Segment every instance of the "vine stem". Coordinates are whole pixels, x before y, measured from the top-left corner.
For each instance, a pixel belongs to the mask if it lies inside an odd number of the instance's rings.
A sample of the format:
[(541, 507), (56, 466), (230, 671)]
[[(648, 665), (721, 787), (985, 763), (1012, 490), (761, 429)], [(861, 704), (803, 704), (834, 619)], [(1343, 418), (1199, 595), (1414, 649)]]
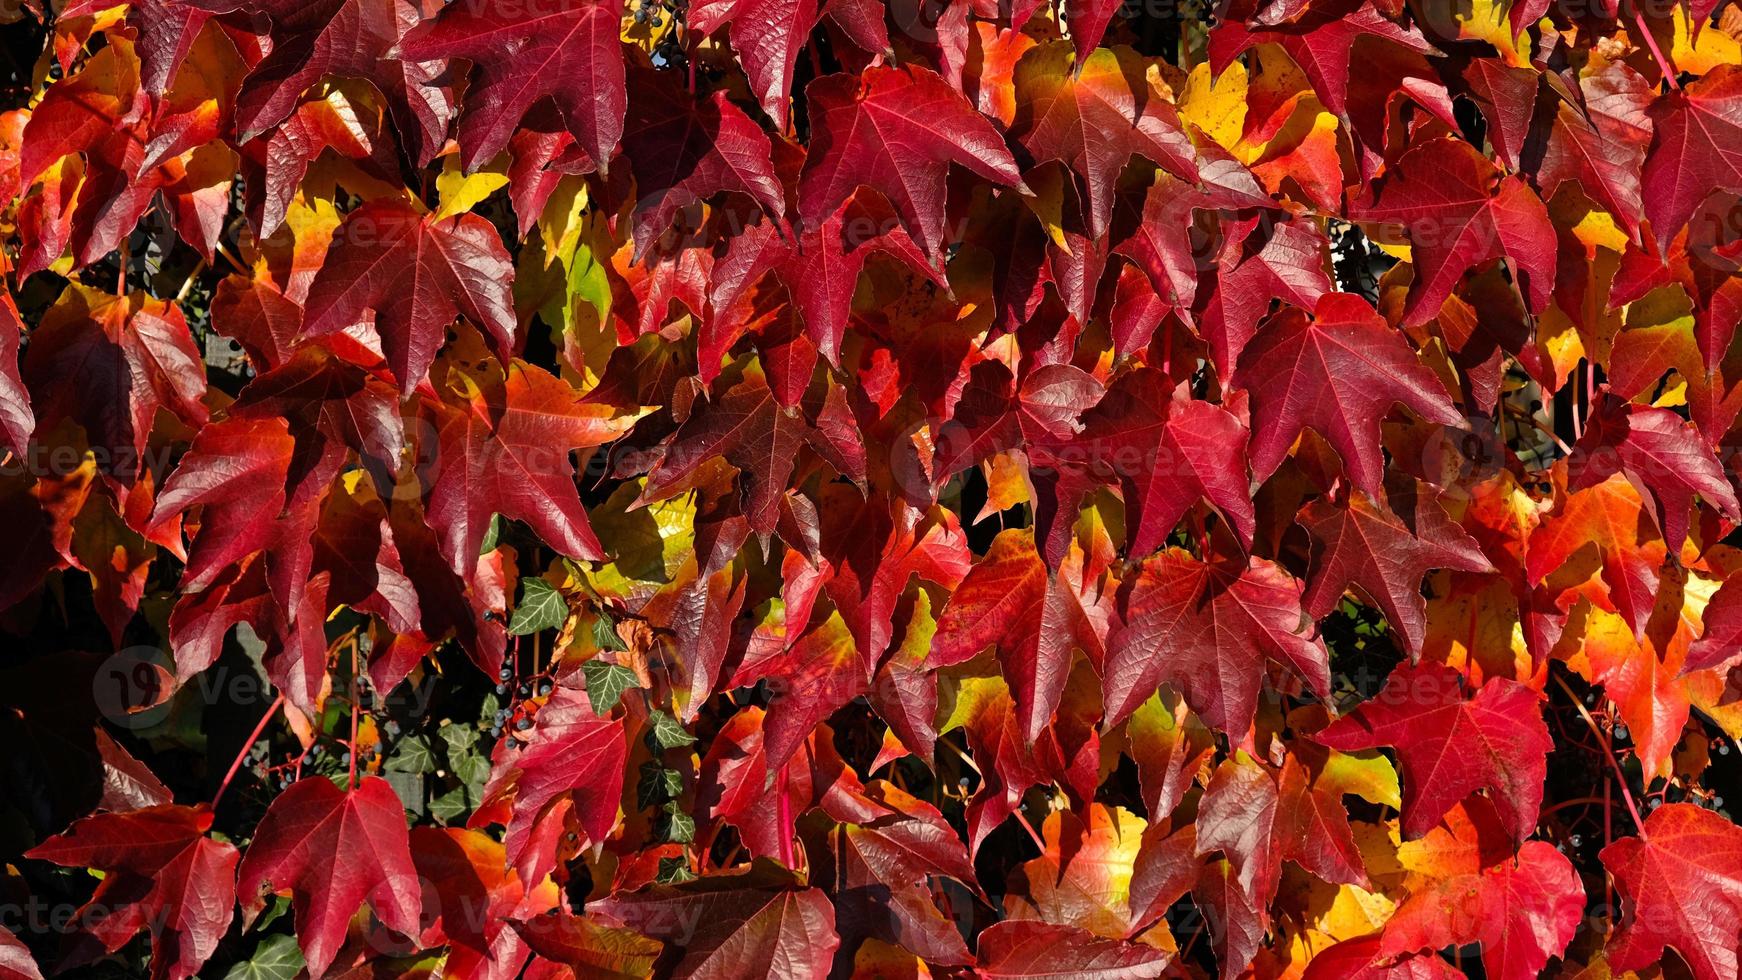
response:
[(354, 638), (351, 645), (353, 671), (351, 697), (351, 725), (349, 747), (349, 773), (347, 787), (347, 792), (353, 792), (356, 787), (356, 775), (358, 756), (357, 736), (359, 724), (359, 707), (360, 703), (358, 673), (358, 646)]
[(274, 700), (243, 744), (230, 766), (223, 780), (211, 800), (210, 807), (214, 809), (239, 770), (243, 761), (255, 742), (259, 739), (267, 724), (277, 713), (284, 700), (282, 692)]
[(779, 824), (781, 829), (780, 844), (781, 862), (789, 868), (795, 868), (795, 860), (792, 837), (794, 826), (788, 790), (783, 778), (781, 787), (777, 796)]
[(1609, 739), (1576, 695), (1559, 675), (1551, 675), (1557, 684), (1567, 695), (1575, 708), (1603, 745), (1603, 754), (1615, 776), (1618, 787), (1638, 833), (1643, 834), (1643, 821), (1632, 795), (1626, 784), (1626, 778), (1614, 756), (1612, 746)]
[(1634, 20), (1647, 46), (1660, 68), (1671, 90), (1680, 90), (1680, 85), (1676, 78), (1676, 74), (1645, 21), (1643, 13), (1635, 7), (1634, 14)]

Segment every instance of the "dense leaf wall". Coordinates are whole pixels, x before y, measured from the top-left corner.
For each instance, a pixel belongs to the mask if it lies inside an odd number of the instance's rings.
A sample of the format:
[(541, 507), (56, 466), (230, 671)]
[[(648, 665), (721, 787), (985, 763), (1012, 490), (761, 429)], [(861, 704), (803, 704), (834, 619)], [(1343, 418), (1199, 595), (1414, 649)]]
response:
[(1742, 410), (1742, 8), (1713, 0), (678, 0), (30, 0), (5, 7), (7, 111), (0, 113), (0, 631), (0, 977), (762, 977), (1737, 977), (1742, 938), (1741, 789), (1742, 602), (1737, 414)]

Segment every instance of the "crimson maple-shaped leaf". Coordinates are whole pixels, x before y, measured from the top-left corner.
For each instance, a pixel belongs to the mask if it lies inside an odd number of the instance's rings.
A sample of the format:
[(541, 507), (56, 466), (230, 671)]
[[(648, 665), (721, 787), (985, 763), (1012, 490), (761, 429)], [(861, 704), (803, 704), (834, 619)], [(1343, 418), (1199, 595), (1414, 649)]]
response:
[(152, 933), (151, 977), (178, 980), (195, 975), (215, 950), (234, 917), (236, 850), (232, 845), (206, 836), (213, 819), (209, 809), (165, 804), (122, 813), (98, 813), (75, 822), (66, 832), (48, 839), (25, 855), (69, 867), (98, 869), (106, 873), (91, 900), (74, 919), (80, 932), (101, 949), (75, 944), (61, 968), (72, 968), (118, 950), (143, 928)]
[(1333, 286), (1327, 274), (1328, 241), (1316, 222), (1306, 219), (1278, 222), (1265, 215), (1227, 223), (1224, 227), (1224, 242), (1214, 264), (1219, 282), (1199, 320), (1199, 332), (1209, 343), (1219, 372), (1225, 377), (1232, 370), (1263, 317), (1268, 313), (1273, 298), (1296, 308), (1311, 309)]
[(1431, 569), (1448, 568), (1468, 572), (1488, 572), (1494, 569), (1475, 541), (1446, 515), (1431, 487), (1416, 483), (1412, 493), (1393, 493), (1392, 505), (1411, 514), (1410, 524), (1358, 491), (1350, 496), (1346, 506), (1337, 506), (1322, 496), (1301, 510), (1299, 520), (1313, 538), (1312, 567), (1304, 606), (1315, 619), (1324, 619), (1335, 607), (1351, 584), (1385, 613), (1388, 622), (1400, 632), (1409, 655), (1419, 658), (1426, 630), (1426, 603), (1421, 594), (1421, 579)]
[(1735, 657), (1742, 649), (1742, 578), (1729, 577), (1710, 600), (1701, 615), (1703, 631), (1699, 639), (1690, 644), (1682, 669), (1683, 674), (1715, 667)]
[(987, 647), (996, 645), (998, 659), (1015, 699), (1021, 731), (1027, 740), (1036, 740), (1049, 723), (1068, 680), (1074, 649), (1098, 650), (1101, 642), (1066, 573), (1052, 574), (1036, 550), (1032, 531), (1010, 528), (1000, 533), (952, 594), (940, 616), (928, 663), (943, 667), (967, 661)]
[(600, 168), (605, 168), (622, 134), (626, 103), (624, 63), (620, 39), (622, 7), (611, 0), (574, 0), (551, 4), (503, 4), (488, 0), (463, 0), (444, 7), (438, 15), (408, 32), (399, 46), (399, 56), (416, 61), (470, 60), (475, 74), (468, 87), (458, 129), (463, 165), (469, 173), (504, 150), (514, 132), (539, 100), (552, 99), (576, 145)]
[(1734, 522), (1742, 522), (1742, 510), (1721, 465), (1695, 427), (1670, 410), (1636, 405), (1605, 395), (1587, 419), (1585, 431), (1568, 463), (1568, 489), (1575, 492), (1596, 486), (1620, 471), (1644, 500), (1651, 502), (1668, 548), (1678, 553), (1687, 535), (1689, 512), (1696, 495)]
[(1486, 789), (1507, 833), (1516, 841), (1525, 839), (1534, 831), (1543, 794), (1547, 755), (1553, 744), (1542, 717), (1539, 693), (1504, 676), (1492, 678), (1468, 698), (1464, 676), (1444, 665), (1425, 664), (1395, 668), (1378, 694), (1312, 737), (1321, 744), (1348, 752), (1390, 745), (1397, 750), (1403, 778), (1402, 830), (1408, 840), (1424, 836), (1446, 813), (1476, 790)]
[(235, 126), (241, 141), (247, 141), (289, 119), (303, 93), (327, 77), (359, 78), (372, 83), (386, 99), (409, 158), (426, 164), (441, 147), (452, 112), (451, 102), (436, 81), (445, 67), (440, 61), (415, 62), (388, 55), (392, 48), (421, 17), (418, 5), (407, 0), (317, 0), (312, 4), (293, 0), (247, 0), (238, 6), (246, 13), (265, 16), (272, 23), (270, 52), (249, 73), (237, 97)]
[(998, 131), (958, 92), (931, 70), (918, 66), (868, 68), (862, 75), (836, 74), (814, 80), (806, 89), (812, 131), (808, 155), (800, 176), (799, 211), (807, 224), (822, 224), (863, 184), (883, 193), (908, 232), (936, 262), (944, 236), (946, 172), (953, 162), (994, 183), (1012, 187), (1021, 183), (1017, 166)]
[(1720, 65), (1697, 81), (1654, 102), (1650, 112), (1657, 129), (1642, 176), (1646, 215), (1660, 248), (1667, 248), (1707, 199), (1717, 190), (1742, 191), (1742, 90), (1742, 71), (1733, 65)]
[(1604, 848), (1600, 856), (1623, 898), (1622, 921), (1609, 950), (1609, 961), (1615, 970), (1639, 970), (1661, 959), (1666, 946), (1675, 948), (1699, 980), (1724, 980), (1737, 975), (1742, 942), (1742, 829), (1718, 814), (1690, 804), (1668, 804), (1650, 813), (1638, 836), (1622, 839)]
[(802, 980), (827, 978), (840, 937), (835, 932), (833, 907), (821, 889), (800, 887), (789, 873), (768, 862), (758, 861), (746, 872), (711, 875), (678, 885), (655, 885), (588, 903), (588, 909), (666, 943), (676, 977), (782, 976)]
[(208, 412), (201, 400), (207, 390), (203, 360), (178, 306), (138, 293), (117, 297), (76, 283), (69, 285), (33, 332), (22, 362), (22, 379), (34, 395), (38, 431), (46, 435), (64, 420), (81, 425), (90, 446), (99, 450), (99, 471), (130, 486), (143, 464), (146, 444), (159, 408), (167, 409), (186, 424), (197, 427), (207, 422)]
[(426, 512), (452, 570), (463, 577), (470, 575), (493, 514), (525, 522), (549, 546), (573, 558), (602, 561), (605, 557), (579, 497), (571, 451), (599, 446), (614, 439), (628, 425), (605, 406), (587, 404), (573, 388), (545, 370), (517, 359), (508, 363), (506, 377), (468, 386), (447, 401), (423, 400), (422, 405), (433, 426), (437, 444), (427, 483)]
[(1613, 475), (1592, 487), (1567, 495), (1559, 510), (1530, 533), (1524, 566), (1530, 585), (1539, 585), (1552, 573), (1589, 547), (1596, 552), (1608, 607), (1619, 613), (1638, 636), (1642, 635), (1655, 603), (1666, 552), (1664, 543), (1655, 532), (1639, 494), (1621, 474)]
[(1276, 779), (1266, 766), (1242, 752), (1218, 766), (1202, 796), (1197, 817), (1196, 853), (1201, 856), (1220, 850), (1233, 868), (1235, 879), (1255, 909), (1266, 909), (1274, 897), (1280, 879), (1283, 844), (1276, 831), (1280, 798)]
[(863, 801), (864, 787), (833, 746), (833, 732), (825, 725), (818, 727), (780, 769), (770, 769), (764, 730), (769, 713), (752, 705), (732, 715), (720, 729), (701, 764), (697, 781), (696, 804), (706, 821), (726, 822), (737, 828), (751, 858), (781, 856), (797, 836), (797, 822), (818, 806), (837, 819), (873, 820), (883, 812)]
[(1222, 13), (1211, 36), (1208, 50), (1213, 71), (1219, 76), (1241, 54), (1258, 44), (1277, 43), (1303, 71), (1326, 108), (1335, 115), (1344, 116), (1349, 98), (1350, 70), (1357, 51), (1374, 49), (1357, 43), (1367, 39), (1381, 40), (1418, 53), (1430, 53), (1435, 50), (1417, 28), (1388, 19), (1374, 3), (1311, 4), (1312, 9), (1286, 24), (1274, 17), (1252, 16), (1253, 0), (1241, 0)]
[(830, 573), (824, 587), (866, 655), (880, 662), (895, 636), (894, 615), (910, 580), (914, 577), (953, 589), (971, 569), (972, 556), (958, 519), (946, 508), (934, 507), (922, 512), (897, 499), (860, 493), (854, 488), (838, 484), (825, 487), (818, 508), (820, 545)]
[(512, 293), (513, 263), (493, 225), (479, 216), (463, 214), (444, 219), (426, 217), (404, 201), (378, 201), (363, 205), (349, 215), (338, 231), (305, 301), (304, 336), (319, 336), (343, 331), (372, 317), (388, 364), (404, 393), (409, 393), (427, 373), (455, 317), (462, 314), (485, 333), (505, 363), (514, 349), (516, 324)]
[(1515, 852), (1494, 818), (1493, 808), (1478, 800), (1471, 806), (1455, 810), (1425, 838), (1409, 846), (1432, 853), (1427, 862), (1435, 868), (1434, 880), (1419, 885), (1385, 925), (1381, 951), (1390, 955), (1433, 952), (1446, 947), (1480, 943), (1485, 973), (1500, 980), (1530, 980), (1541, 975), (1549, 960), (1562, 954), (1581, 922), (1585, 903), (1584, 889), (1570, 860), (1545, 841), (1527, 841)]
[(1262, 482), (1277, 470), (1304, 428), (1313, 427), (1338, 452), (1355, 487), (1377, 497), (1383, 474), (1379, 424), (1394, 403), (1403, 403), (1429, 421), (1455, 426), (1463, 422), (1439, 380), (1422, 365), (1402, 337), (1359, 296), (1329, 292), (1319, 299), (1313, 315), (1287, 307), (1264, 324), (1242, 354), (1232, 382), (1250, 392), (1253, 423), (1252, 462), (1255, 477)]
[(797, 59), (824, 10), (819, 0), (703, 0), (688, 8), (687, 27), (705, 36), (728, 24), (731, 44), (759, 102), (778, 128), (786, 130), (790, 116), (790, 95)]
[(680, 426), (642, 490), (641, 502), (653, 502), (680, 492), (703, 465), (718, 455), (738, 469), (738, 491), (751, 529), (762, 535), (774, 532), (780, 503), (802, 448), (808, 446), (843, 474), (858, 480), (864, 477), (864, 451), (857, 428), (832, 400), (821, 406), (781, 406), (758, 363), (751, 361), (721, 379), (722, 392), (706, 404), (697, 404), (689, 418)]
[[(147, 529), (154, 533), (168, 527), (192, 506), (207, 508), (184, 572), (183, 587), (191, 592), (209, 587), (223, 571), (249, 555), (282, 542), (284, 525), (277, 520), (290, 512), (287, 485), (296, 443), (282, 417), (228, 419), (207, 425), (198, 432), (190, 450), (163, 487)], [(324, 479), (307, 480), (295, 516), (305, 522), (316, 516), (312, 504), (323, 488)], [(324, 462), (321, 475), (330, 480), (343, 458), (330, 458)], [(312, 529), (298, 522), (298, 532), (306, 536)]]
[(408, 937), (419, 932), (420, 888), (411, 855), (404, 808), (388, 781), (367, 776), (349, 793), (324, 776), (310, 776), (296, 782), (271, 803), (238, 870), (238, 892), (249, 922), (262, 911), (268, 892), (288, 890), (292, 896), (297, 936), (312, 977), (323, 975), (343, 944), (350, 919), (366, 899), (385, 926)]
[(942, 287), (945, 283), (895, 217), (887, 198), (861, 189), (820, 225), (812, 223), (798, 230), (796, 239), (771, 221), (757, 224), (734, 237), (713, 269), (708, 303), (717, 315), (728, 310), (767, 274), (772, 273), (786, 290), (818, 351), (832, 364), (838, 364), (857, 282), (871, 254), (891, 256)]
[(1615, 62), (1580, 80), (1585, 113), (1568, 104), (1557, 105), (1556, 116), (1536, 180), (1545, 197), (1551, 199), (1565, 182), (1572, 181), (1595, 202), (1610, 212), (1624, 228), (1636, 234), (1642, 214), (1642, 169), (1655, 127), (1647, 111), (1653, 102), (1653, 92), (1644, 77), (1623, 62)]
[(1079, 415), (1102, 399), (1102, 385), (1086, 372), (1070, 364), (1048, 364), (1031, 371), (1018, 383), (1002, 361), (987, 360), (973, 366), (962, 389), (951, 419), (938, 430), (933, 451), (934, 481), (941, 483), (962, 470), (1000, 452), (1021, 447), (1025, 442), (1048, 443), (1071, 439), (1080, 430)]
[[(469, 823), (476, 828), (495, 822), (507, 824), (504, 839), (507, 858), (519, 872), (522, 881), (540, 881), (556, 865), (555, 836), (547, 831), (552, 821), (559, 829), (569, 808), (589, 842), (603, 843), (615, 823), (628, 758), (622, 721), (597, 716), (585, 691), (563, 687), (539, 711), (524, 748), (517, 750), (499, 742), (483, 801)], [(506, 809), (507, 819), (498, 819)]]
[[(572, 976), (614, 980), (633, 980), (651, 975), (663, 944), (629, 929), (606, 926), (589, 917), (573, 915), (559, 910), (548, 914), (510, 923), (537, 956), (569, 968)], [(537, 975), (536, 967), (525, 975)]]
[(721, 192), (736, 192), (753, 198), (771, 218), (780, 219), (785, 215), (785, 195), (772, 163), (772, 147), (766, 134), (719, 90), (701, 100), (685, 91), (668, 72), (636, 71), (630, 79), (632, 96), (622, 139), (625, 154), (633, 161), (637, 195), (633, 232), (636, 256), (642, 255), (657, 236), (666, 230), (677, 213)]
[(1130, 556), (1143, 556), (1157, 550), (1200, 498), (1214, 505), (1233, 528), (1243, 545), (1250, 547), (1255, 523), (1245, 459), (1249, 432), (1234, 414), (1215, 404), (1191, 397), (1189, 383), (1172, 388), (1166, 375), (1152, 368), (1141, 368), (1119, 377), (1096, 406), (1083, 415), (1081, 441), (1096, 478), (1120, 487), (1127, 514)]
[(1103, 938), (1077, 927), (1031, 920), (1016, 920), (994, 923), (979, 934), (975, 973), (980, 977), (1015, 980), (1073, 980), (1090, 977), (1100, 980), (1145, 980), (1161, 976), (1173, 958), (1168, 952), (1140, 943)]
[(1173, 682), (1183, 692), (1189, 705), (1209, 726), (1228, 732), (1243, 733), (1253, 721), (1267, 658), (1288, 665), (1317, 691), (1329, 690), (1328, 654), (1321, 640), (1311, 636), (1310, 622), (1301, 603), (1300, 584), (1278, 566), (1264, 559), (1203, 561), (1178, 548), (1148, 558), (1120, 592), (1123, 626), (1110, 637), (1104, 679), (1107, 727), (1115, 725), (1147, 700), (1161, 682)]
[(927, 884), (929, 878), (953, 878), (979, 895), (980, 891), (965, 845), (936, 808), (886, 783), (873, 780), (867, 800), (875, 804), (869, 819), (844, 824), (839, 830), (839, 846), (816, 848), (817, 878), (830, 891), (842, 944), (837, 961), (855, 951), (866, 937), (899, 944), (932, 964), (964, 966), (973, 959), (954, 923), (938, 907)]
[(727, 687), (749, 686), (766, 679), (777, 693), (771, 701), (764, 731), (768, 767), (777, 769), (784, 766), (817, 726), (850, 700), (866, 691), (875, 665), (859, 646), (841, 618), (836, 614), (770, 657), (747, 657)]
[(1384, 180), (1349, 209), (1353, 219), (1399, 224), (1410, 242), (1415, 273), (1401, 318), (1406, 325), (1420, 324), (1435, 317), (1466, 271), (1493, 259), (1509, 259), (1520, 290), (1533, 312), (1546, 307), (1556, 278), (1556, 234), (1543, 201), (1517, 176), (1501, 176), (1499, 169), (1470, 144), (1450, 137), (1419, 144), (1406, 153)]
[(1012, 139), (1024, 148), (1033, 167), (1055, 160), (1064, 164), (1078, 183), (1079, 199), (1085, 201), (1089, 237), (1101, 238), (1110, 227), (1116, 180), (1133, 155), (1142, 155), (1182, 180), (1196, 182), (1199, 176), (1196, 150), (1172, 107), (1153, 90), (1138, 59), (1107, 49), (1097, 50), (1074, 69), (1072, 44), (1061, 42), (1031, 50), (1018, 64), (1014, 75), (1019, 108), (1011, 130)]

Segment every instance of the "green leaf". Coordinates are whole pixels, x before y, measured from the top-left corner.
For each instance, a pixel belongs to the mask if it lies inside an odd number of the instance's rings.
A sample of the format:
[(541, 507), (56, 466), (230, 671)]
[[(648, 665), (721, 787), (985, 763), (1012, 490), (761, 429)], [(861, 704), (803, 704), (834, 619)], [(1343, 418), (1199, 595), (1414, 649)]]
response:
[(432, 799), (429, 807), (431, 815), (445, 824), (451, 824), (469, 813), (473, 808), (465, 787), (457, 787)]
[(674, 843), (690, 843), (694, 841), (695, 823), (693, 817), (683, 810), (680, 803), (674, 801), (665, 804), (656, 820), (655, 831), (663, 840)]
[[(470, 725), (448, 724), (439, 729), (441, 736), (446, 744), (449, 760), (454, 763), (458, 758), (472, 752), (479, 738), (479, 731)], [(493, 713), (495, 709), (493, 707), (489, 710)]]
[(682, 792), (683, 782), (682, 773), (675, 769), (666, 768), (653, 760), (641, 764), (637, 790), (638, 807), (643, 809), (655, 806), (676, 798)]
[(594, 713), (602, 717), (612, 710), (619, 702), (624, 691), (637, 685), (635, 671), (621, 665), (608, 663), (596, 658), (585, 662), (582, 666), (586, 692)]
[(497, 547), (501, 531), (501, 514), (493, 514), (480, 545), (480, 556), (487, 555)]
[(265, 938), (256, 949), (250, 959), (235, 964), (225, 975), (224, 980), (291, 980), (305, 968), (305, 960), (294, 937), (286, 934), (274, 934)]
[(400, 739), (395, 746), (393, 753), (384, 766), (388, 771), (417, 774), (433, 772), (436, 767), (433, 752), (426, 737), (414, 735)]
[(650, 727), (646, 735), (649, 746), (656, 752), (692, 744), (696, 741), (695, 736), (688, 732), (676, 719), (662, 711), (655, 709), (650, 713)]
[(273, 895), (266, 908), (252, 926), (250, 931), (257, 932), (263, 932), (270, 927), (273, 922), (289, 912), (291, 907), (288, 896)]
[(627, 650), (627, 646), (622, 640), (616, 629), (615, 621), (608, 615), (601, 612), (592, 624), (592, 634), (596, 645), (604, 650), (619, 652)]
[(515, 637), (562, 626), (569, 613), (567, 602), (556, 588), (541, 578), (522, 579), (522, 593), (509, 624), (508, 633)]
[(489, 776), (490, 768), (490, 761), (480, 754), (472, 753), (453, 761), (453, 772), (473, 795), (480, 795), (483, 787)]
[(679, 884), (696, 879), (696, 875), (691, 871), (687, 859), (678, 856), (659, 858), (656, 876), (656, 882), (666, 884)]

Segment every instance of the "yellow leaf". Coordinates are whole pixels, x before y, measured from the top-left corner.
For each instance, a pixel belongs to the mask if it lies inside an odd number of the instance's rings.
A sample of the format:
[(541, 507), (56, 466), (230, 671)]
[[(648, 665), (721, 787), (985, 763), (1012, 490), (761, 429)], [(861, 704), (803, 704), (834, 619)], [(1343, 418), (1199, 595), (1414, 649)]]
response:
[(506, 162), (506, 155), (500, 156), (485, 167), (470, 175), (465, 174), (459, 164), (457, 154), (449, 154), (444, 160), (442, 173), (437, 177), (436, 184), (440, 205), (434, 217), (446, 218), (469, 211), (487, 198), (495, 191), (508, 184), (508, 176), (502, 169)]
[(1230, 151), (1234, 150), (1243, 135), (1247, 109), (1248, 75), (1244, 65), (1235, 60), (1220, 77), (1212, 78), (1209, 63), (1199, 64), (1190, 72), (1178, 105), (1181, 116), (1198, 127), (1205, 134)]

